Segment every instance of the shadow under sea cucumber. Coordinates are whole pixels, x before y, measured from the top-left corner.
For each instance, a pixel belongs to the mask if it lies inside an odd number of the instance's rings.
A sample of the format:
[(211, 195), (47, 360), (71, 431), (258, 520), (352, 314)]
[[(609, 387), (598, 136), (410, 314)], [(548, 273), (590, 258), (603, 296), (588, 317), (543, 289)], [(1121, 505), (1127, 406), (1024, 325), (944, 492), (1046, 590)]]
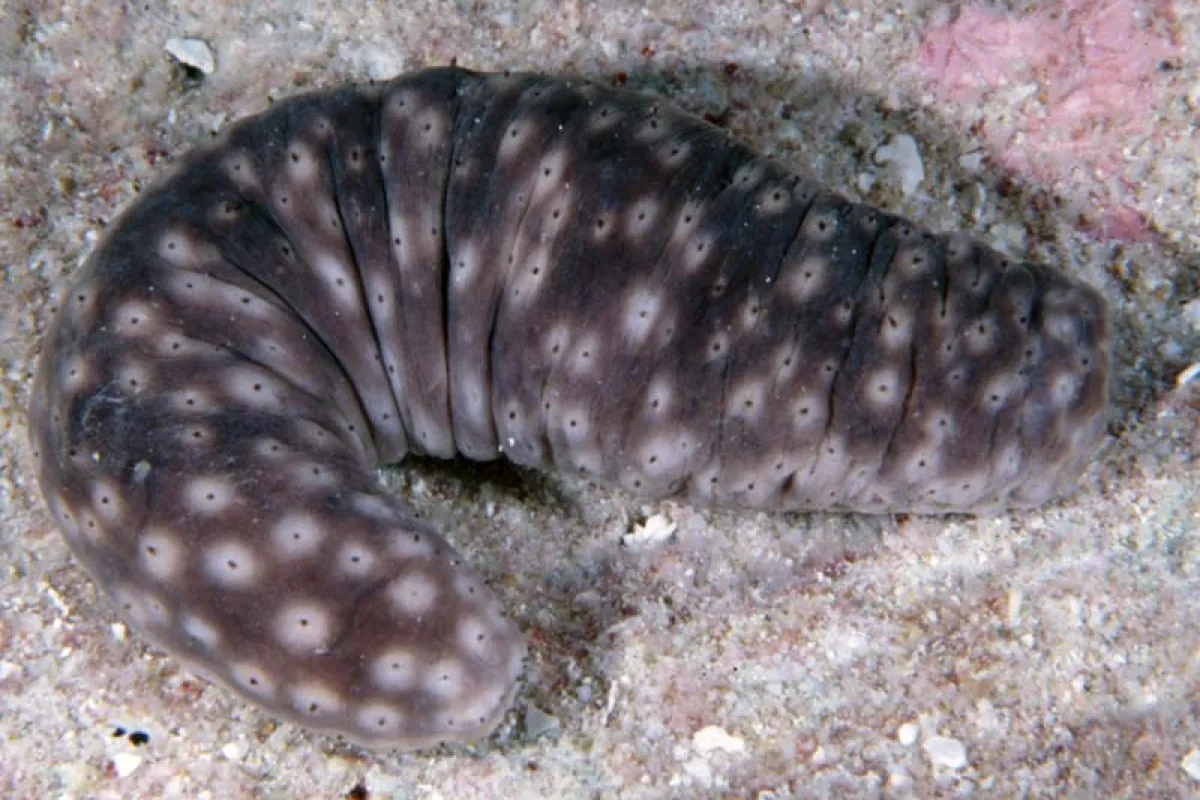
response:
[(579, 81), (441, 67), (373, 86), (328, 90), (283, 101), (194, 152), (125, 211), (71, 285), (44, 343), (29, 419), (42, 493), (72, 549), (133, 627), (201, 672), (280, 716), (373, 746), (409, 748), (485, 736), (509, 708), (525, 652), (522, 638), (480, 576), (376, 480), (375, 467), (410, 453), (496, 459), (583, 475), (650, 497), (747, 508), (941, 512), (1037, 505), (1069, 489), (1103, 435), (1109, 365), (1107, 312), (1101, 295), (1050, 267), (1010, 259), (962, 235), (933, 235), (898, 217), (824, 191), (661, 100)]

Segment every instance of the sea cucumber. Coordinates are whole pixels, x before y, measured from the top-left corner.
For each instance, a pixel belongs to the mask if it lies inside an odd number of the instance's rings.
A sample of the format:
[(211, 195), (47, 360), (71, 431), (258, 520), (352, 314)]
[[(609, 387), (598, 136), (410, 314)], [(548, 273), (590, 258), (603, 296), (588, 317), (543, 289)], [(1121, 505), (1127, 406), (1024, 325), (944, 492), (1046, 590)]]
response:
[(906, 220), (828, 193), (661, 100), (573, 80), (438, 68), (370, 86), (334, 89), (286, 100), (193, 152), (125, 211), (71, 285), (44, 340), (29, 416), (42, 491), (71, 548), (125, 617), (154, 643), (275, 714), (370, 745), (407, 748), (486, 736), (508, 709), (524, 659), (523, 639), (481, 577), (377, 480), (376, 467), (411, 453), (509, 460), (603, 480), (647, 497), (751, 508), (942, 512), (1036, 505), (1070, 488), (1103, 434), (1109, 356), (1107, 310), (1100, 294), (1051, 268), (1008, 258), (961, 235), (932, 235)]

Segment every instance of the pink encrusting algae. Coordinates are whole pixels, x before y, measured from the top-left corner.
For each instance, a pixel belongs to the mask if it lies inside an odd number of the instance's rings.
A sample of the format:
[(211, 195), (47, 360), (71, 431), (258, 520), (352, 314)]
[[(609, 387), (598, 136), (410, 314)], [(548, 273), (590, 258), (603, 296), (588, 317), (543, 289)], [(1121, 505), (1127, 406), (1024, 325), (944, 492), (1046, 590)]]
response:
[(964, 7), (951, 22), (933, 27), (924, 35), (919, 67), (938, 97), (958, 102), (973, 101), (998, 91), (1012, 92), (1015, 112), (1010, 119), (986, 119), (983, 133), (996, 163), (1014, 173), (1054, 187), (1078, 169), (1100, 181), (1094, 197), (1100, 212), (1084, 227), (1101, 239), (1144, 240), (1149, 233), (1143, 215), (1126, 202), (1136, 178), (1128, 173), (1126, 151), (1152, 135), (1164, 94), (1163, 70), (1181, 55), (1169, 32), (1174, 16), (1171, 2), (1134, 2), (1130, 0), (1057, 0), (1020, 15), (1001, 10), (986, 2)]

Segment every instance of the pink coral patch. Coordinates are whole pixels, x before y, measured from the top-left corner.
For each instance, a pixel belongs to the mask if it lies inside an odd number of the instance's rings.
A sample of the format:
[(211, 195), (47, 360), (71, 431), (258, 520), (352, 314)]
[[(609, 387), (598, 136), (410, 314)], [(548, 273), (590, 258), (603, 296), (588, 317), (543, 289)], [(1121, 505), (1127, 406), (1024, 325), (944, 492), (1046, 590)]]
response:
[(982, 128), (996, 162), (1011, 171), (1053, 186), (1078, 169), (1102, 183), (1094, 198), (1102, 208), (1097, 218), (1106, 221), (1091, 228), (1105, 238), (1143, 239), (1148, 231), (1141, 215), (1120, 200), (1118, 187), (1137, 183), (1126, 173), (1124, 152), (1132, 140), (1153, 135), (1153, 125), (1162, 93), (1161, 66), (1179, 58), (1179, 49), (1163, 31), (1174, 19), (1170, 3), (1126, 0), (1058, 0), (1026, 14), (1013, 15), (984, 4), (968, 5), (949, 23), (932, 28), (925, 34), (918, 64), (938, 96), (958, 102), (978, 100), (992, 93), (1029, 87), (1013, 94), (1014, 114), (1006, 120), (986, 119)]

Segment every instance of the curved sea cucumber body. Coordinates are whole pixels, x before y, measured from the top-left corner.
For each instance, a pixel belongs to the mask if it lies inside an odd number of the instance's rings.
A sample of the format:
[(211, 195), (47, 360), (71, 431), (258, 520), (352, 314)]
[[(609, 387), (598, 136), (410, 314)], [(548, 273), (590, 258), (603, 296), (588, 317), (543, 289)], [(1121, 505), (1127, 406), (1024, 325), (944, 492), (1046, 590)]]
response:
[(1098, 293), (1045, 266), (1011, 260), (962, 236), (935, 236), (898, 217), (830, 195), (662, 101), (581, 82), (436, 68), (372, 87), (337, 89), (283, 101), (191, 155), (125, 212), (67, 292), (45, 343), (29, 419), (42, 489), (73, 550), (132, 623), (164, 648), (277, 714), (373, 745), (411, 747), (486, 735), (509, 705), (524, 652), (521, 638), (480, 577), (373, 477), (376, 466), (410, 453), (495, 458), (591, 476), (648, 496), (769, 509), (960, 511), (1039, 504), (1071, 486), (1102, 434), (1107, 389), (1108, 335), (1105, 305)]

